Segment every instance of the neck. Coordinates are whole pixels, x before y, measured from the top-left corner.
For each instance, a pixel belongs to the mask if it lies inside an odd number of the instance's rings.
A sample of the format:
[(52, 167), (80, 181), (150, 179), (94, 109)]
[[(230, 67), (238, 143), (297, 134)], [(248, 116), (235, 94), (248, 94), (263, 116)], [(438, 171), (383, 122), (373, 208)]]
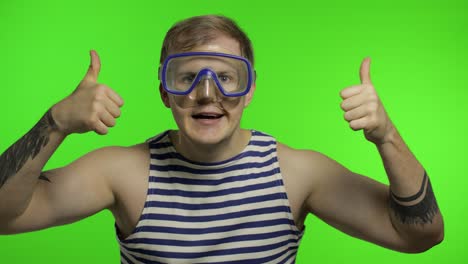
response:
[(221, 141), (215, 144), (202, 144), (189, 139), (186, 135), (184, 135), (179, 131), (172, 131), (169, 135), (174, 146), (179, 153), (188, 159), (196, 162), (211, 163), (224, 161), (237, 155), (242, 152), (244, 148), (248, 145), (251, 136), (251, 132), (247, 130), (237, 129), (232, 135)]

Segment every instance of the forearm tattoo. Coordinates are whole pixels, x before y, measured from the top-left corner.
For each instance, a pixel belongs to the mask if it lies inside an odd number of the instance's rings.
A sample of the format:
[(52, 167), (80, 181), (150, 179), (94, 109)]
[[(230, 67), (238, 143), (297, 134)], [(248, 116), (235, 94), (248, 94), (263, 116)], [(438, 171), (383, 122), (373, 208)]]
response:
[[(421, 224), (432, 223), (433, 218), (438, 212), (438, 207), (432, 188), (431, 184), (426, 172), (425, 172), (422, 185), (418, 193), (412, 196), (408, 197), (399, 197), (395, 195), (391, 190), (390, 193), (390, 206), (394, 213), (395, 217), (405, 224)], [(416, 204), (412, 205), (402, 205), (401, 202), (406, 203), (418, 200), (424, 193), (424, 189), (427, 189), (424, 197), (421, 201)]]
[[(48, 144), (51, 130), (58, 128), (52, 117), (51, 110), (49, 110), (32, 129), (13, 145), (4, 152), (0, 157), (0, 188), (4, 185), (6, 181), (20, 171), (29, 158), (33, 159), (37, 156), (41, 149)], [(38, 178), (42, 180), (50, 181), (42, 172)]]

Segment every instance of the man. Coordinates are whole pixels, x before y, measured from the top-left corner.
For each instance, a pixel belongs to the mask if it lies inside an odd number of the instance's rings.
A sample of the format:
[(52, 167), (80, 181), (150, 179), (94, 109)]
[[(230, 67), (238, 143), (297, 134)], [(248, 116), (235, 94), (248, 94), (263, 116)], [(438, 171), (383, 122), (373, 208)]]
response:
[(145, 142), (131, 147), (108, 147), (94, 151), (63, 168), (41, 172), (44, 165), (65, 138), (71, 134), (92, 131), (104, 135), (119, 116), (123, 100), (110, 88), (97, 82), (101, 65), (97, 52), (91, 51), (91, 64), (84, 78), (73, 93), (52, 107), (34, 127), (0, 156), (0, 231), (4, 234), (25, 232), (73, 222), (105, 209), (110, 209), (115, 217), (122, 263), (293, 263), (304, 230), (304, 219), (308, 213), (313, 213), (328, 223), (353, 236), (402, 252), (422, 252), (441, 242), (443, 238), (443, 220), (437, 205), (427, 173), (405, 144), (387, 115), (370, 80), (370, 59), (363, 60), (360, 71), (361, 84), (344, 89), (341, 93), (344, 116), (353, 130), (363, 130), (366, 138), (378, 148), (390, 182), (388, 186), (349, 171), (340, 164), (317, 152), (291, 149), (263, 132), (240, 129), (240, 121), (244, 108), (249, 105), (256, 90), (253, 51), (249, 38), (232, 20), (221, 16), (200, 16), (181, 21), (169, 30), (163, 43), (159, 75), (161, 100), (172, 112), (179, 130), (164, 132)]

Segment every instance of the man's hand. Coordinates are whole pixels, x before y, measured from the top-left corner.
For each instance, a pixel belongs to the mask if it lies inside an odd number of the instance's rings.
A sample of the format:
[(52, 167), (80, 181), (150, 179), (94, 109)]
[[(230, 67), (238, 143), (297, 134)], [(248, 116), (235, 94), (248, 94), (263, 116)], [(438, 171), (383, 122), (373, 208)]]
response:
[(52, 107), (52, 115), (60, 131), (66, 135), (73, 133), (84, 133), (90, 131), (94, 131), (98, 134), (103, 135), (108, 133), (109, 127), (113, 127), (116, 123), (115, 119), (121, 115), (120, 107), (123, 105), (123, 100), (117, 93), (107, 86), (97, 83), (101, 65), (98, 55), (95, 51), (90, 51), (91, 63), (87, 72), (83, 79), (73, 93)]
[(378, 145), (388, 142), (395, 130), (393, 125), (386, 112), (381, 102), (371, 81), (370, 74), (370, 58), (365, 58), (362, 63), (360, 69), (360, 73), (361, 85), (352, 86), (344, 89), (339, 93), (342, 98), (341, 108), (345, 111), (344, 117), (349, 123), (350, 127), (354, 130), (363, 130), (365, 135), (366, 139)]

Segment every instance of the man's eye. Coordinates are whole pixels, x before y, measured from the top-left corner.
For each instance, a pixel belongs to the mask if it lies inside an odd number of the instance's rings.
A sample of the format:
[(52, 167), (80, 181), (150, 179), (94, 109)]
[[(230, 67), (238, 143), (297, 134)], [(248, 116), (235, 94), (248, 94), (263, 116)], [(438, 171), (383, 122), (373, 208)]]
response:
[(227, 75), (221, 75), (217, 77), (223, 82), (229, 82), (231, 79), (231, 77)]
[(184, 75), (186, 76), (182, 76), (181, 81), (185, 83), (192, 83), (195, 77), (195, 75)]

